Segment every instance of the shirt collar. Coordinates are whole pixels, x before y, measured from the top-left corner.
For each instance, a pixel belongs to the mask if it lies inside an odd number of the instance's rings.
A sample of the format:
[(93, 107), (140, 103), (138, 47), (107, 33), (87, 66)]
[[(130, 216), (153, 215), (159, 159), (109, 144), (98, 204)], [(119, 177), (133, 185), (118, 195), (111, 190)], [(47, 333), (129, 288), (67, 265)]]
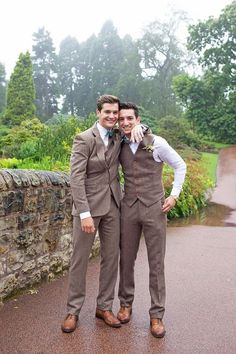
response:
[(97, 122), (97, 127), (99, 131), (101, 137), (104, 139), (107, 133), (107, 129), (102, 126), (101, 126), (99, 122)]

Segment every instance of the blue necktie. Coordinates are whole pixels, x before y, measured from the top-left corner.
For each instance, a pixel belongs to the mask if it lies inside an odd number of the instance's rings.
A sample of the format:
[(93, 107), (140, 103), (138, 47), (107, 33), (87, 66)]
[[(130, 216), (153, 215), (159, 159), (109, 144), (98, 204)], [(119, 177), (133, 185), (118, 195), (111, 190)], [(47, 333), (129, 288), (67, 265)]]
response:
[(131, 142), (127, 137), (125, 134), (121, 139), (122, 144), (123, 143), (130, 144)]
[(107, 131), (105, 135), (106, 137), (107, 135), (109, 139), (110, 138), (114, 135), (114, 130), (112, 129), (107, 129)]

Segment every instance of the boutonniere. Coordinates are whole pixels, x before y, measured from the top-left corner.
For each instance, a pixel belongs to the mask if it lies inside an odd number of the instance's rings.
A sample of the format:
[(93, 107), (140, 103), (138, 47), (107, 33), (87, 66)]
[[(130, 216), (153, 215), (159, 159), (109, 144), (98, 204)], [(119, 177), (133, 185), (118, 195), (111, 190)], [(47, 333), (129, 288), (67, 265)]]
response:
[(117, 140), (118, 139), (120, 138), (120, 132), (118, 128), (114, 127), (113, 130), (113, 139)]
[(149, 152), (153, 152), (154, 150), (154, 146), (152, 145), (146, 145), (142, 148), (145, 150)]

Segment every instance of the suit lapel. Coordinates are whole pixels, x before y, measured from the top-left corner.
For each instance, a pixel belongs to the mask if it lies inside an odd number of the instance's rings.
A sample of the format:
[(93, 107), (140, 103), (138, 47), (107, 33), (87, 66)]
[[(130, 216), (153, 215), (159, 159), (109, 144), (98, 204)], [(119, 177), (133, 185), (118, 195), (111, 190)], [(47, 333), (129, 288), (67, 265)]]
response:
[(92, 126), (92, 131), (95, 139), (96, 149), (97, 156), (99, 160), (103, 166), (107, 167), (107, 164), (105, 158), (106, 147), (105, 146), (95, 123), (93, 127)]

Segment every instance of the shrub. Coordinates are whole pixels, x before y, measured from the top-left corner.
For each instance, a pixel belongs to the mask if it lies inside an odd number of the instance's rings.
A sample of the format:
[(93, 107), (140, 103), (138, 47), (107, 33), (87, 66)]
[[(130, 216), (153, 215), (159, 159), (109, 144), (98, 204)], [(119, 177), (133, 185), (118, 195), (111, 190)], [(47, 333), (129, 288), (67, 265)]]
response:
[[(207, 204), (207, 191), (213, 187), (213, 183), (207, 176), (207, 172), (203, 165), (200, 161), (189, 160), (187, 163), (187, 172), (185, 180), (181, 194), (177, 201), (176, 205), (168, 214), (168, 218), (185, 217), (190, 215), (196, 213), (199, 209)], [(165, 189), (166, 196), (170, 195), (172, 188), (173, 174), (173, 170), (169, 166), (165, 165), (164, 167), (163, 178)]]
[(37, 154), (34, 159), (38, 161), (47, 156), (53, 161), (61, 161), (64, 163), (69, 160), (71, 153), (72, 144), (76, 133), (80, 132), (78, 121), (75, 117), (71, 117), (66, 120), (64, 119), (58, 120), (57, 124), (48, 125), (47, 127), (45, 124), (44, 128), (37, 141)]
[(186, 146), (197, 149), (201, 149), (201, 140), (199, 136), (192, 130), (190, 124), (187, 120), (183, 118), (179, 118), (172, 116), (167, 116), (162, 118), (158, 122), (158, 134), (164, 138), (175, 148), (180, 148)]

